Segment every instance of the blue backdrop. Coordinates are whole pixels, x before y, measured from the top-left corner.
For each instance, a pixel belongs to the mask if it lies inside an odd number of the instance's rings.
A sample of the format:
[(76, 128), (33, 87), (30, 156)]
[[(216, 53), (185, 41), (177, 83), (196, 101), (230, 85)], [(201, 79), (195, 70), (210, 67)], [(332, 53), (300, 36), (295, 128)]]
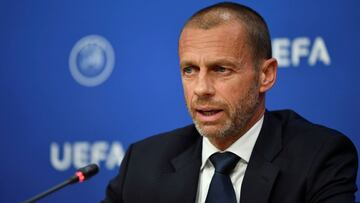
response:
[[(33, 1), (20, 1), (0, 0), (0, 133), (1, 137), (0, 202), (20, 202), (71, 176), (76, 169), (90, 162), (98, 162), (102, 172), (88, 182), (67, 188), (44, 200), (44, 202), (98, 202), (103, 198), (106, 185), (109, 179), (116, 175), (124, 152), (130, 143), (154, 134), (183, 126), (191, 122), (184, 104), (177, 54), (177, 42), (182, 25), (189, 16), (199, 9), (219, 1), (196, 1), (190, 0), (174, 1), (116, 0), (100, 1), (91, 0)], [(336, 0), (300, 1), (277, 0), (269, 1), (240, 1), (261, 13), (267, 21), (272, 35), (274, 54), (280, 64), (277, 83), (267, 96), (267, 109), (292, 108), (310, 120), (337, 129), (347, 135), (359, 149), (360, 141), (358, 134), (360, 128), (359, 121), (360, 87), (357, 80), (360, 73), (359, 40), (360, 1), (354, 0), (340, 1)]]

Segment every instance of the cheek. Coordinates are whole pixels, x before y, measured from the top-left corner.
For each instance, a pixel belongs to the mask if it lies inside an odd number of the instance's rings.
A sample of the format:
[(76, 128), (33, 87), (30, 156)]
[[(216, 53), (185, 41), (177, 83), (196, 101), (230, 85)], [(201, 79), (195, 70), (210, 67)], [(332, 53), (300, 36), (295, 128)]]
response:
[(227, 106), (228, 110), (232, 112), (235, 111), (238, 106), (241, 105), (242, 101), (244, 101), (244, 97), (246, 94), (246, 90), (248, 87), (240, 81), (236, 80), (237, 81), (228, 81), (225, 83), (220, 84), (222, 85), (218, 85), (217, 92), (218, 96)]
[(235, 80), (233, 81), (227, 81), (219, 82), (216, 86), (216, 91), (218, 95), (225, 99), (229, 101), (229, 102), (235, 100), (236, 96), (237, 98), (239, 94), (242, 90), (243, 84), (241, 84), (241, 82)]
[(191, 103), (192, 93), (190, 86), (186, 83), (183, 82), (183, 86), (184, 96), (187, 104), (189, 105)]

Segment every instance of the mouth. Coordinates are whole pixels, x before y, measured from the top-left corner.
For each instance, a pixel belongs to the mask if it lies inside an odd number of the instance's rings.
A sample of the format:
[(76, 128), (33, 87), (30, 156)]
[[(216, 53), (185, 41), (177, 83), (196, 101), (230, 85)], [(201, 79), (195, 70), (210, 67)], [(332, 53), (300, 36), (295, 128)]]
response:
[(204, 122), (214, 122), (220, 119), (222, 116), (224, 112), (222, 109), (208, 108), (197, 108), (196, 110), (196, 114), (197, 120)]
[(211, 116), (216, 114), (222, 111), (223, 110), (196, 110), (197, 112), (205, 116)]

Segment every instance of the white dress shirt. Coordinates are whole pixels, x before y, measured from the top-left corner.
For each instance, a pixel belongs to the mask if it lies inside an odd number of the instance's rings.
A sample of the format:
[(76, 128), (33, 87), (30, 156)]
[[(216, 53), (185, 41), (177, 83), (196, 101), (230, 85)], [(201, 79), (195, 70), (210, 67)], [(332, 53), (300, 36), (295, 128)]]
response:
[[(231, 152), (239, 156), (241, 158), (230, 175), (230, 177), (235, 191), (237, 202), (240, 202), (240, 197), (241, 187), (243, 179), (252, 151), (261, 129), (263, 123), (264, 115), (257, 123), (256, 123), (242, 136), (228, 148), (223, 152)], [(206, 199), (209, 188), (210, 183), (215, 171), (214, 167), (209, 159), (210, 156), (215, 153), (221, 151), (211, 144), (208, 138), (204, 137), (202, 143), (202, 164), (200, 170), (196, 203), (204, 203)]]

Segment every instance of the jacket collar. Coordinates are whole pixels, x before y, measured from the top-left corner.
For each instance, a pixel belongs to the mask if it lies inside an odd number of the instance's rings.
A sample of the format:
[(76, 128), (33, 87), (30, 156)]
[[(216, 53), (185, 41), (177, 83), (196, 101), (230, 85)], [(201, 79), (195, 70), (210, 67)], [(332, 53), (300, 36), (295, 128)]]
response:
[(264, 122), (257, 141), (255, 145), (248, 165), (245, 173), (242, 185), (241, 198), (240, 203), (250, 203), (255, 202), (260, 203), (264, 203), (268, 202), (273, 185), (277, 177), (279, 170), (280, 169), (271, 162), (282, 149), (282, 137), (281, 139), (282, 131), (281, 122), (274, 116), (270, 112), (266, 111), (264, 119)]
[[(255, 145), (246, 170), (243, 181), (240, 199), (240, 203), (264, 203), (268, 202), (273, 185), (274, 184), (280, 169), (271, 162), (282, 149), (282, 128), (281, 121), (269, 112), (266, 111), (263, 125)], [(193, 128), (192, 137), (195, 141), (181, 153), (172, 159), (171, 163), (174, 170), (164, 172), (161, 178), (159, 179), (162, 193), (162, 198), (158, 202), (174, 202), (191, 203), (195, 202), (198, 186), (199, 172), (201, 164), (202, 138), (196, 130), (194, 126)]]
[[(164, 172), (159, 180), (160, 184), (157, 184), (160, 186), (159, 191), (162, 191), (161, 199), (157, 202), (172, 202), (191, 203), (195, 202), (197, 192), (200, 166), (201, 166), (202, 136), (201, 137), (193, 126), (193, 130), (191, 139), (194, 139), (194, 143), (189, 146), (181, 153), (172, 159), (171, 163), (173, 170)], [(183, 136), (189, 136), (188, 134)]]

